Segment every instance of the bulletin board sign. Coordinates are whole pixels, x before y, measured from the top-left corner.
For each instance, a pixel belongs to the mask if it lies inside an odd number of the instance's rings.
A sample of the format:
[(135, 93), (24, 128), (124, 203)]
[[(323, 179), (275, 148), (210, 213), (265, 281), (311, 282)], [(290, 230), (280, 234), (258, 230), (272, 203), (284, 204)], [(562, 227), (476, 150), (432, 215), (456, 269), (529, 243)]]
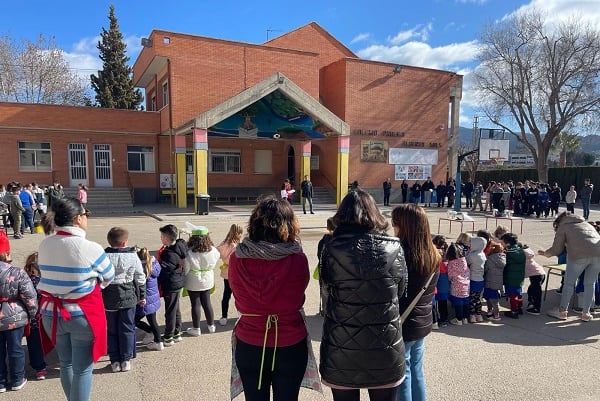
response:
[(398, 165), (410, 165), (414, 164), (427, 165), (434, 165), (438, 164), (438, 149), (405, 148), (391, 148), (389, 151), (389, 164)]
[(374, 162), (387, 163), (389, 150), (387, 141), (375, 140), (361, 140), (361, 162)]
[(395, 165), (395, 180), (399, 181), (404, 180), (418, 180), (416, 181), (425, 180), (432, 175), (432, 165)]

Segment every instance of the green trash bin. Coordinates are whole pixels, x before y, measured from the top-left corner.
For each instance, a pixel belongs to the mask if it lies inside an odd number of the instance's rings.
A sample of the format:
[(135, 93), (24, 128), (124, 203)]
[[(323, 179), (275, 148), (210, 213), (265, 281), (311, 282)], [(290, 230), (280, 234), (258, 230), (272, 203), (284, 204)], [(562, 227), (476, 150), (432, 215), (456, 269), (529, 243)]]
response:
[(196, 195), (197, 199), (197, 214), (200, 215), (208, 215), (209, 213), (209, 209), (210, 195), (206, 194), (198, 194)]

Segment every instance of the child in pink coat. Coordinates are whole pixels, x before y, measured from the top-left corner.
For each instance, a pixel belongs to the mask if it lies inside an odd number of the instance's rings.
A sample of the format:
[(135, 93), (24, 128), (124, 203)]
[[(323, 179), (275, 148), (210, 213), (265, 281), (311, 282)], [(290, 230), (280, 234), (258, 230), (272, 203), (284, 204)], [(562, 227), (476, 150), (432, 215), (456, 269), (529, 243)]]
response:
[(528, 300), (528, 304), (527, 313), (534, 315), (540, 315), (541, 304), (542, 300), (542, 285), (545, 280), (545, 271), (542, 265), (541, 265), (534, 260), (535, 253), (526, 244), (522, 247), (526, 257), (525, 272), (525, 276), (530, 278), (530, 284), (527, 290)]
[(448, 272), (448, 277), (450, 281), (450, 300), (455, 309), (455, 313), (456, 317), (450, 320), (450, 324), (457, 325), (468, 324), (469, 306), (470, 272), (462, 250), (461, 246), (451, 242), (446, 253)]

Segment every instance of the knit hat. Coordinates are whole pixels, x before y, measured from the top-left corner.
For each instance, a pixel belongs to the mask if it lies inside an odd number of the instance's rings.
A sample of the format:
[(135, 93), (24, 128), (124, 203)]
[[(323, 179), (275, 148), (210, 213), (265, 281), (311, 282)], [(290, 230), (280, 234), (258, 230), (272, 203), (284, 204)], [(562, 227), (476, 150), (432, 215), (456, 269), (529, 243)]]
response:
[(10, 243), (8, 238), (5, 232), (4, 231), (0, 231), (0, 254), (3, 253), (10, 253)]
[(209, 232), (207, 227), (203, 226), (198, 226), (193, 229), (192, 231), (192, 235), (196, 235), (201, 236), (208, 235)]

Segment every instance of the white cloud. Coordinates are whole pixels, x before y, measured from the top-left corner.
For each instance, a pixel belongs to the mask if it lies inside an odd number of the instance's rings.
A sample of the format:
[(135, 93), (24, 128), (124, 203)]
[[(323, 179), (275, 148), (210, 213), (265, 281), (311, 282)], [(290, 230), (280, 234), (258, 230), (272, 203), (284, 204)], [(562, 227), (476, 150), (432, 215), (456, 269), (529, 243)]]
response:
[(430, 33), (434, 26), (430, 23), (425, 25), (418, 25), (408, 30), (402, 31), (398, 33), (393, 37), (388, 37), (387, 41), (393, 45), (397, 45), (405, 42), (411, 39), (416, 39), (420, 41), (428, 41)]
[(546, 16), (549, 23), (559, 23), (575, 16), (582, 22), (590, 24), (597, 29), (600, 29), (600, 2), (597, 0), (531, 0), (530, 3), (519, 8), (514, 13), (526, 12), (535, 9), (542, 11)]
[(443, 69), (456, 68), (457, 65), (474, 61), (477, 54), (478, 45), (477, 41), (473, 41), (462, 43), (456, 43), (438, 47), (431, 47), (428, 43), (412, 41), (399, 46), (372, 45), (357, 52), (359, 57), (372, 60), (417, 66), (438, 69)]
[(370, 38), (370, 34), (368, 33), (361, 33), (351, 40), (350, 43), (353, 44), (364, 41)]

